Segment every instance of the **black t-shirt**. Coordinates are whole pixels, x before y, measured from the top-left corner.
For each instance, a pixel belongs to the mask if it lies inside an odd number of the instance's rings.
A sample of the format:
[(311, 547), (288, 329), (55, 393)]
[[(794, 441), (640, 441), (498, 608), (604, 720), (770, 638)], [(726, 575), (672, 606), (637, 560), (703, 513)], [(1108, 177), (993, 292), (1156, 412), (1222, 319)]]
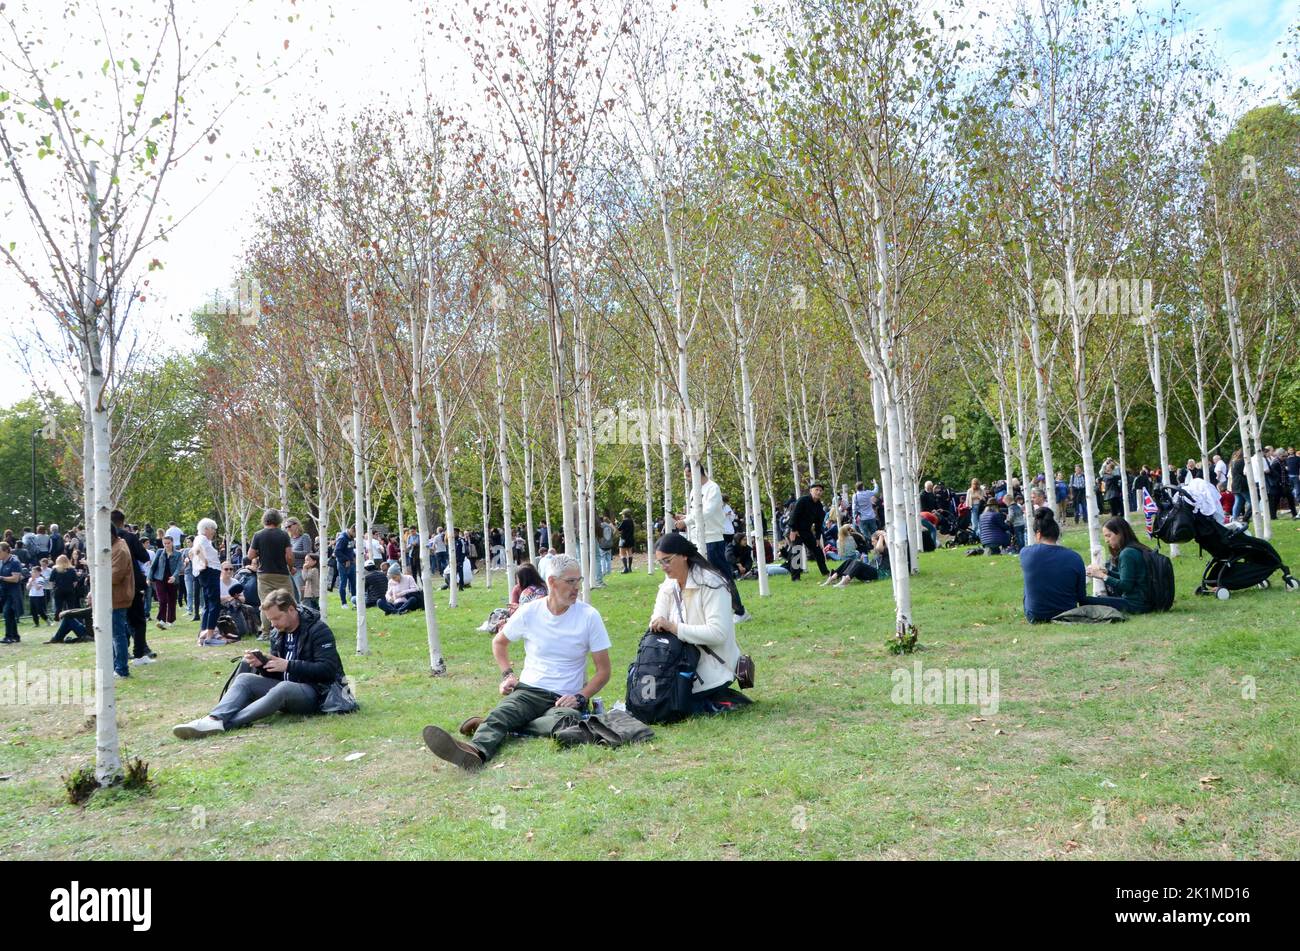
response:
[(291, 539), (287, 532), (279, 528), (267, 527), (254, 534), (249, 551), (256, 550), (259, 556), (261, 573), (287, 575), (291, 573), (289, 566), (285, 558), (285, 550), (291, 546)]

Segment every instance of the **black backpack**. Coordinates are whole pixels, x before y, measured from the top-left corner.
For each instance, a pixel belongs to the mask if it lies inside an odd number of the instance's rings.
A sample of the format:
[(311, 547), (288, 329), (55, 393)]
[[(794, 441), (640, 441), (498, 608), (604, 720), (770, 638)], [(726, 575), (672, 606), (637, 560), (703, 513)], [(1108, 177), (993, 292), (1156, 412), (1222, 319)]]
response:
[(635, 659), (628, 669), (625, 701), (627, 712), (645, 724), (667, 723), (682, 719), (690, 714), (693, 688), (696, 681), (699, 656), (698, 648), (681, 640), (671, 633), (647, 631), (640, 641)]
[(1167, 543), (1181, 543), (1190, 541), (1195, 537), (1194, 517), (1191, 508), (1186, 505), (1176, 502), (1168, 507), (1161, 507), (1153, 519), (1151, 536)]
[(1149, 607), (1151, 611), (1167, 611), (1172, 608), (1175, 597), (1175, 580), (1171, 560), (1161, 553), (1149, 549), (1143, 552), (1148, 575)]

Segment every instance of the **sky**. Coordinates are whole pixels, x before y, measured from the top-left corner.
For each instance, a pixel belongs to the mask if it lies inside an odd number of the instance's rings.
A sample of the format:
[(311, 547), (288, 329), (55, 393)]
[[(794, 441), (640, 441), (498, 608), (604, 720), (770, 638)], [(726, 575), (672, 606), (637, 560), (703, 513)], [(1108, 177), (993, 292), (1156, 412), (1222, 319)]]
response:
[[(422, 54), (427, 61), (432, 87), (451, 104), (471, 97), (464, 55), (437, 31), (424, 29), (426, 8), (434, 24), (462, 4), (443, 0), (254, 0), (239, 9), (225, 44), (239, 64), (204, 81), (213, 103), (225, 101), (234, 93), (233, 80), (275, 60), (287, 73), (273, 82), (268, 93), (257, 92), (241, 99), (220, 124), (220, 137), (211, 163), (196, 161), (179, 166), (168, 183), (169, 209), (185, 218), (167, 244), (150, 251), (163, 267), (150, 273), (146, 300), (137, 312), (138, 325), (154, 346), (184, 350), (193, 346), (188, 314), (233, 282), (259, 200), (278, 168), (265, 152), (296, 115), (323, 102), (330, 117), (357, 113), (384, 99), (400, 103), (420, 96)], [(1277, 93), (1279, 83), (1270, 70), (1280, 62), (1279, 42), (1290, 24), (1300, 21), (1300, 3), (1291, 0), (1187, 0), (1182, 5), (1193, 30), (1206, 30), (1231, 73)], [(16, 364), (13, 329), (36, 318), (31, 294), (7, 270), (0, 273), (0, 365)], [(677, 0), (689, 23), (715, 17), (723, 24), (742, 23), (749, 14), (753, 0), (709, 0), (707, 12), (699, 0)], [(210, 35), (229, 19), (231, 6), (180, 0), (181, 18), (191, 29)], [(965, 8), (947, 19), (975, 24), (975, 10), (1006, 11), (1010, 0), (969, 0)], [(9, 180), (0, 176), (0, 213), (13, 205)], [(0, 405), (9, 405), (26, 395), (24, 386), (10, 387), (0, 397)], [(53, 15), (63, 4), (49, 0), (28, 0)], [(1147, 9), (1165, 9), (1168, 1), (1140, 0)], [(992, 31), (994, 18), (978, 22), (978, 31)], [(13, 38), (0, 35), (0, 48)]]

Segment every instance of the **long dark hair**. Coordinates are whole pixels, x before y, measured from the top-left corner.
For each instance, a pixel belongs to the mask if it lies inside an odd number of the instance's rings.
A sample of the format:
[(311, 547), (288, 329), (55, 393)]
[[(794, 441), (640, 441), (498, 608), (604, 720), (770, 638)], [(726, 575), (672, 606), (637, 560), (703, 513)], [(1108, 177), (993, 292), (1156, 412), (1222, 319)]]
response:
[(717, 578), (718, 584), (705, 583), (712, 587), (722, 587), (727, 589), (730, 594), (735, 594), (734, 583), (712, 564), (686, 536), (676, 532), (670, 532), (661, 537), (655, 547), (656, 553), (685, 556), (687, 560), (688, 573), (698, 570), (701, 575), (710, 574)]
[(521, 591), (531, 587), (540, 587), (545, 589), (546, 585), (536, 568), (530, 564), (521, 564), (516, 571), (516, 581), (519, 586)]
[[(1131, 547), (1145, 551), (1149, 548), (1138, 540), (1131, 526), (1127, 520), (1117, 516), (1108, 520), (1103, 527), (1119, 537), (1121, 542), (1119, 550)], [(1117, 558), (1118, 552), (1114, 552)]]

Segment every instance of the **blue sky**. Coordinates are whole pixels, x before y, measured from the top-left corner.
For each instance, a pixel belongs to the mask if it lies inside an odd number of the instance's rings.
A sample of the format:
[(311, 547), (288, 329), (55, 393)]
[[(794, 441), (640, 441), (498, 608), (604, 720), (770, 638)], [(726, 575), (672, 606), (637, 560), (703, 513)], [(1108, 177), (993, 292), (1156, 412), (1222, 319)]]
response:
[[(1268, 71), (1281, 63), (1279, 42), (1290, 25), (1300, 20), (1300, 3), (1295, 0), (1234, 0), (1230, 3), (1213, 0), (1185, 0), (1183, 5), (1193, 29), (1204, 30), (1215, 43), (1225, 63), (1233, 73), (1275, 92), (1279, 90), (1279, 78)], [(1152, 4), (1152, 10), (1165, 4)]]

